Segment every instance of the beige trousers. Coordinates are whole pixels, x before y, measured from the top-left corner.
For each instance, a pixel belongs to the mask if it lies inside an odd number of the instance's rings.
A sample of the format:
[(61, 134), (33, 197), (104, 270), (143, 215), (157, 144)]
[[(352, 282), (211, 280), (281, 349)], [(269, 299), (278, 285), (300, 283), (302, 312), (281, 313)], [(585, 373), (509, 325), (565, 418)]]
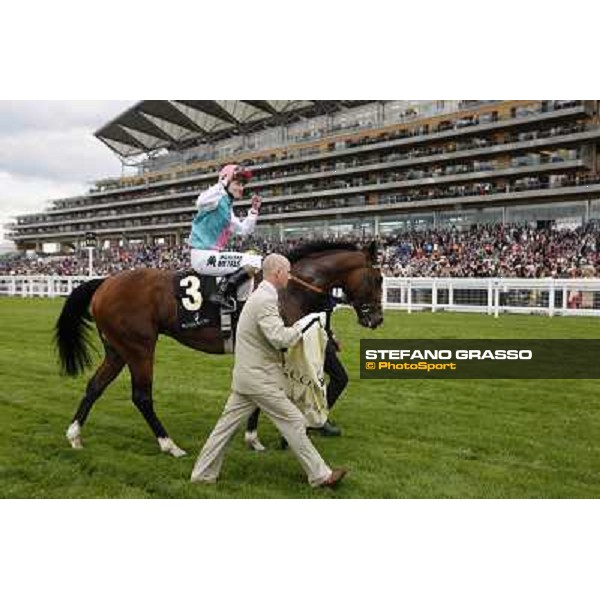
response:
[(232, 390), (220, 418), (201, 451), (190, 477), (193, 482), (215, 482), (219, 475), (227, 445), (233, 437), (240, 425), (244, 423), (257, 406), (266, 414), (286, 440), (306, 473), (310, 486), (317, 486), (330, 476), (331, 471), (306, 434), (306, 426), (304, 417), (297, 407), (293, 405), (282, 390), (275, 390), (262, 395), (242, 395)]

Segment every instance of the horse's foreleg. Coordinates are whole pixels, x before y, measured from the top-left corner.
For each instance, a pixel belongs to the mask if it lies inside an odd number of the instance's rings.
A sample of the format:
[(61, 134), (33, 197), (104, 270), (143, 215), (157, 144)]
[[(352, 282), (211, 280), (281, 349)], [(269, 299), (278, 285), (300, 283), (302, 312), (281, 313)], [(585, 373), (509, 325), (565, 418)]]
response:
[(87, 385), (85, 394), (65, 435), (73, 448), (78, 449), (83, 448), (81, 437), (81, 429), (86, 421), (90, 411), (96, 401), (112, 381), (119, 375), (125, 364), (123, 360), (114, 349), (105, 344), (105, 357), (103, 362), (89, 381)]
[(132, 400), (152, 430), (156, 437), (161, 451), (171, 454), (172, 456), (179, 457), (186, 455), (185, 451), (177, 446), (171, 439), (154, 411), (152, 393), (153, 359), (149, 358), (142, 361), (137, 361), (129, 364), (130, 368), (132, 381)]

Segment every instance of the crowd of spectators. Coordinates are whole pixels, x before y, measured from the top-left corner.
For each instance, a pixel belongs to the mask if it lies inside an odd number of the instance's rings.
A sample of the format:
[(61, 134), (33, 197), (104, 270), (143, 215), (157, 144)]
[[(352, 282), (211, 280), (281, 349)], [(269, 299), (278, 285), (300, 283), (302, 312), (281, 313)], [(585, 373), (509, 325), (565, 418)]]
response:
[[(379, 245), (382, 268), (386, 276), (433, 277), (552, 277), (557, 278), (592, 277), (600, 274), (600, 221), (593, 220), (582, 226), (572, 229), (558, 229), (554, 227), (536, 227), (524, 224), (496, 224), (474, 225), (468, 228), (440, 228), (424, 230), (404, 230), (391, 235), (374, 238), (346, 236), (337, 240), (364, 243), (376, 239)], [(179, 270), (190, 268), (189, 249), (185, 244), (176, 246), (138, 244), (130, 246), (94, 251), (94, 274), (103, 276), (125, 270), (144, 267)], [(33, 255), (16, 254), (0, 257), (0, 275), (50, 275), (63, 276), (88, 274), (88, 251), (82, 250), (68, 255)], [(240, 251), (253, 250), (263, 255), (273, 252), (286, 253), (305, 241), (301, 239), (281, 242), (252, 237), (233, 240), (229, 249)]]
[[(94, 250), (93, 267), (94, 275), (104, 276), (126, 270), (147, 267), (166, 269), (182, 270), (190, 267), (189, 256), (189, 250), (185, 245), (175, 246), (140, 244), (136, 244), (129, 247)], [(51, 255), (38, 254), (34, 255), (14, 254), (0, 257), (0, 275), (48, 275), (61, 276), (88, 275), (89, 259), (87, 250), (81, 250), (68, 255)]]
[(385, 274), (389, 276), (430, 277), (521, 277), (530, 278), (551, 277), (558, 278), (593, 277), (600, 272), (600, 227), (598, 221), (591, 221), (584, 226), (572, 229), (537, 228), (525, 225), (479, 225), (463, 231), (455, 228), (402, 232), (385, 240), (382, 262)]

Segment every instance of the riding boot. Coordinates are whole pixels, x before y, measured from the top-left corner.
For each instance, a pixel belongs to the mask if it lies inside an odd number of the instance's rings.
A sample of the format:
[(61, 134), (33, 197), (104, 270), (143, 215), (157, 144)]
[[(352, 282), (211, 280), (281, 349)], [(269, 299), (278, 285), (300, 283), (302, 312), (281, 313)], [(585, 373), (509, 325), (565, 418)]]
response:
[(215, 293), (210, 296), (209, 300), (214, 303), (219, 305), (227, 311), (234, 311), (236, 306), (235, 295), (238, 287), (252, 277), (256, 273), (256, 269), (252, 267), (241, 267), (231, 274), (223, 277), (222, 278)]

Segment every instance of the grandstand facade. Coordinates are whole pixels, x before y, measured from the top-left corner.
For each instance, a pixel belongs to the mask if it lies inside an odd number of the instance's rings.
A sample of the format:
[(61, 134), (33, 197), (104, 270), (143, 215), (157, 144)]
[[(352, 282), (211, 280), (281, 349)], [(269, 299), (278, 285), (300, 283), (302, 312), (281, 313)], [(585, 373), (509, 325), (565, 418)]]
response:
[[(600, 101), (465, 101), (141, 101), (98, 130), (95, 135), (126, 163), (136, 160), (137, 175), (97, 182), (87, 195), (54, 200), (52, 208), (42, 213), (17, 217), (8, 235), (20, 249), (41, 249), (45, 242), (76, 248), (85, 242), (86, 233), (94, 232), (103, 247), (137, 241), (179, 243), (187, 239), (198, 193), (215, 182), (218, 169), (223, 163), (236, 162), (250, 166), (256, 175), (247, 189), (264, 197), (257, 234), (274, 240), (355, 234), (359, 236), (385, 235), (400, 230), (483, 223), (564, 221), (580, 224), (600, 216)], [(237, 204), (238, 210), (247, 211), (250, 200)]]

